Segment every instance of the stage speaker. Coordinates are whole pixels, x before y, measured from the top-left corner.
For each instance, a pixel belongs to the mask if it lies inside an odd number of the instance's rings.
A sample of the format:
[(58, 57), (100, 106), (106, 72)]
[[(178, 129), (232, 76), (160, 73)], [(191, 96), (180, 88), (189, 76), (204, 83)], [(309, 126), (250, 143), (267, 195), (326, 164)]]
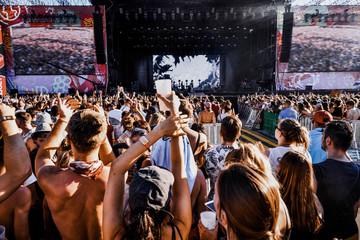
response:
[(293, 26), (294, 16), (293, 12), (285, 12), (283, 15), (283, 25), (282, 44), (280, 58), (280, 62), (288, 62), (290, 57), (291, 47), (292, 34)]
[(10, 89), (10, 95), (13, 95), (18, 94), (18, 89)]
[(69, 95), (74, 96), (76, 94), (76, 90), (73, 88), (69, 88), (68, 91)]
[(103, 25), (103, 17), (102, 13), (95, 12), (97, 13), (93, 13), (94, 33), (94, 38), (96, 51), (96, 55), (97, 63), (100, 64), (105, 64), (106, 62), (106, 57), (104, 45), (104, 37), (103, 30), (104, 32)]
[(313, 87), (312, 85), (306, 85), (305, 88), (306, 91), (312, 91)]

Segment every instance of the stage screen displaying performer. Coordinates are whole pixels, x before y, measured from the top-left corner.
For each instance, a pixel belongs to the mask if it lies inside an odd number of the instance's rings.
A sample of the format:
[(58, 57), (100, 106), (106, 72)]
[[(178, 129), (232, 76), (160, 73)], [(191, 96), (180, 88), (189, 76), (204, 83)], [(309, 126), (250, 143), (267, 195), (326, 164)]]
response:
[(187, 56), (165, 55), (153, 55), (153, 76), (154, 80), (162, 78), (170, 78), (173, 82), (173, 86), (181, 90), (194, 91), (192, 90), (213, 91), (220, 88), (220, 55), (203, 55)]
[(96, 60), (93, 28), (89, 27), (29, 27), (25, 28), (21, 27), (12, 27), (12, 41), (15, 70), (15, 75), (68, 75), (74, 73), (78, 75), (91, 75), (95, 74), (95, 58)]

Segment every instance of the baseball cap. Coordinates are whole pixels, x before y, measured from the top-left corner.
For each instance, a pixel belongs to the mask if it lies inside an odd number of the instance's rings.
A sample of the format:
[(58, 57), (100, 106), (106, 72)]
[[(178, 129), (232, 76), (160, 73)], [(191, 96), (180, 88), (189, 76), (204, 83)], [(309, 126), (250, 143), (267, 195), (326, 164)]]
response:
[(210, 108), (211, 107), (211, 103), (210, 102), (206, 102), (204, 103), (207, 108)]
[(129, 202), (131, 210), (134, 211), (137, 209), (147, 209), (156, 211), (161, 210), (169, 204), (171, 196), (171, 188), (174, 182), (174, 178), (171, 172), (166, 169), (155, 166), (151, 166), (144, 168), (140, 169), (134, 176), (131, 182), (129, 189)]
[(325, 123), (332, 121), (333, 119), (332, 115), (327, 111), (323, 110), (319, 111), (317, 111), (314, 116), (314, 120), (319, 123), (323, 124), (327, 124)]

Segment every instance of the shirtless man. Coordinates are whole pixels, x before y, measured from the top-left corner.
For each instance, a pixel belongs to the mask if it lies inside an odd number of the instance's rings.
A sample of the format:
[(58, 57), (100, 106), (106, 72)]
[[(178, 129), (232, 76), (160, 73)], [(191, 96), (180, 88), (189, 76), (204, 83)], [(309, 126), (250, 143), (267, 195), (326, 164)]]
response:
[[(101, 108), (96, 106), (97, 111), (102, 113), (89, 110), (83, 110), (72, 115), (74, 107), (76, 109), (77, 100), (65, 98), (62, 101), (58, 95), (58, 101), (60, 116), (46, 140), (39, 150), (35, 163), (35, 170), (37, 174), (39, 186), (42, 188), (54, 221), (60, 233), (63, 240), (72, 239), (92, 239), (97, 240), (102, 239), (102, 223), (103, 199), (109, 173), (109, 167), (103, 166), (115, 159), (109, 142), (106, 137), (106, 119)], [(73, 152), (75, 161), (70, 163), (69, 169), (62, 169), (58, 167), (52, 162), (51, 158), (61, 143), (63, 134), (68, 125), (68, 135), (71, 141), (71, 148)]]

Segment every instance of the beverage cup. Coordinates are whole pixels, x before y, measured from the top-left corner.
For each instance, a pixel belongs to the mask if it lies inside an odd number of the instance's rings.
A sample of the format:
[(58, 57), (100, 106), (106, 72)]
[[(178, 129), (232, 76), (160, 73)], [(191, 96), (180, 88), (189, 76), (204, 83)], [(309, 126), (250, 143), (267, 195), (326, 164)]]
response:
[(0, 226), (0, 240), (5, 240), (6, 239), (5, 236), (5, 227), (1, 225)]
[(209, 230), (214, 230), (216, 226), (216, 213), (215, 213), (211, 211), (203, 211), (205, 212), (201, 212), (200, 215), (201, 222), (204, 226), (206, 228)]
[[(171, 93), (171, 89), (172, 83), (170, 79), (161, 79), (154, 82), (156, 87), (157, 93), (165, 97), (169, 96)], [(162, 101), (159, 101), (159, 103), (160, 111), (164, 111), (168, 110), (168, 109)]]

